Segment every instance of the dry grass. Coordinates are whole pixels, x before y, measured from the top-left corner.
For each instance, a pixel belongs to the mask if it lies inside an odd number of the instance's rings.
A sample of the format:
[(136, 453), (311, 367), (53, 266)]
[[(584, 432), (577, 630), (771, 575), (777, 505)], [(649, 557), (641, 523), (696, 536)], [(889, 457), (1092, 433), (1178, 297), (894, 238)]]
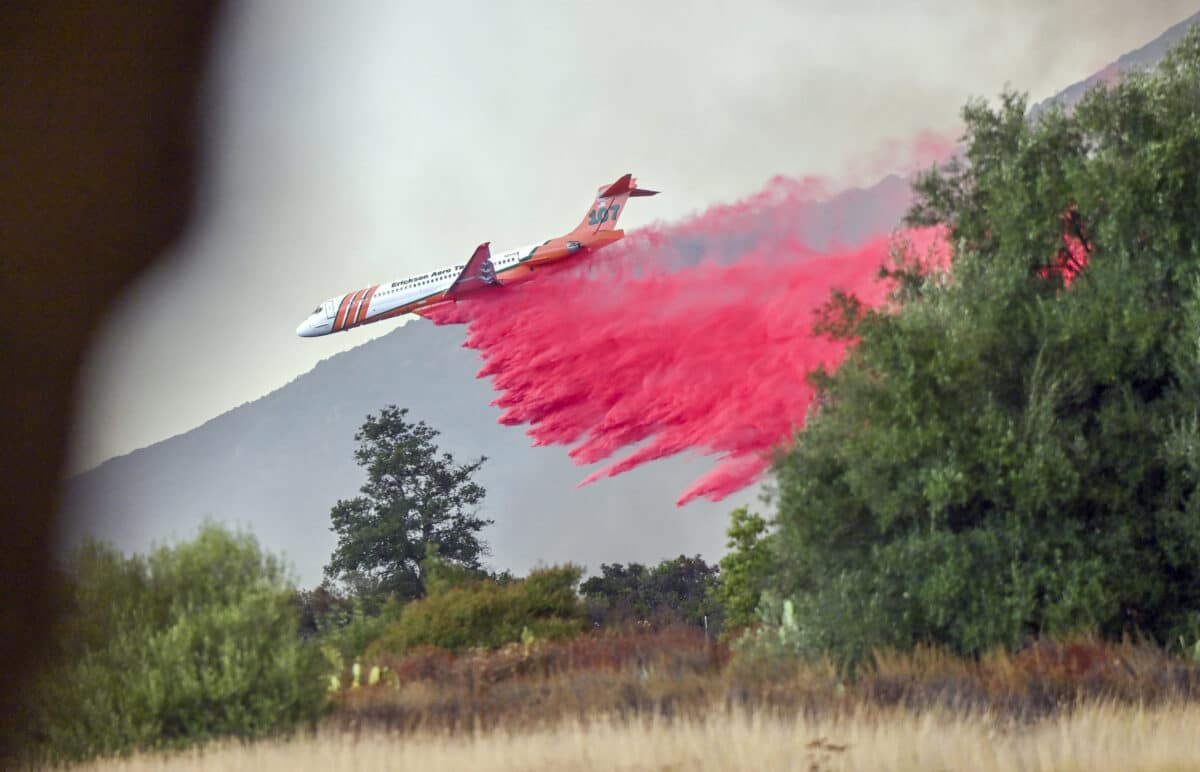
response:
[(1080, 704), (1112, 703), (1149, 706), (1200, 702), (1200, 667), (1151, 643), (1108, 643), (1084, 637), (1038, 643), (1014, 654), (999, 650), (978, 660), (956, 656), (938, 648), (920, 647), (908, 653), (882, 652), (852, 678), (831, 663), (801, 662), (791, 658), (775, 662), (730, 661), (728, 648), (710, 643), (696, 630), (678, 629), (589, 635), (568, 641), (457, 656), (435, 649), (418, 650), (388, 664), (395, 675), (386, 683), (341, 692), (328, 728), (356, 731), (404, 731), (501, 729), (527, 731), (570, 720), (585, 721), (600, 714), (623, 718), (703, 718), (716, 709), (818, 717), (848, 715), (864, 709), (904, 709), (911, 713), (948, 712), (958, 716), (989, 715), (1030, 724)]
[(1200, 770), (1200, 666), (1147, 643), (1107, 643), (1085, 637), (1037, 643), (1016, 653), (996, 652), (979, 659), (961, 658), (935, 648), (881, 654), (852, 678), (830, 663), (730, 661), (728, 650), (690, 629), (592, 634), (569, 641), (458, 655), (426, 648), (387, 663), (393, 674), (375, 685), (343, 690), (318, 733), (289, 740), (218, 744), (199, 751), (101, 762), (87, 770), (289, 769), (482, 769), (577, 770), (600, 769), (999, 770)]
[(336, 708), (328, 723), (331, 727), (353, 730), (413, 731), (420, 730), (529, 729), (570, 719), (584, 720), (598, 714), (618, 717), (704, 715), (724, 700), (728, 647), (711, 644), (696, 630), (676, 628), (651, 632), (589, 635), (562, 642), (542, 642), (530, 648), (515, 644), (498, 651), (473, 653), (457, 656), (432, 648), (417, 649), (403, 658), (385, 662), (395, 675), (376, 686), (345, 690), (336, 698)]
[(507, 769), (538, 770), (729, 770), (793, 769), (800, 770), (943, 770), (1093, 772), (1144, 770), (1159, 772), (1200, 769), (1200, 705), (1161, 706), (1153, 709), (1107, 704), (1079, 708), (1029, 725), (983, 716), (965, 718), (944, 712), (914, 713), (897, 709), (860, 711), (853, 715), (819, 718), (783, 718), (743, 711), (717, 711), (705, 718), (630, 720), (608, 718), (525, 731), (413, 732), (403, 734), (331, 732), (319, 736), (245, 745), (229, 744), (169, 757), (149, 755), (83, 767), (101, 772), (166, 769), (172, 772), (223, 769), (262, 772), (298, 769), (343, 770), (383, 769), (452, 770)]

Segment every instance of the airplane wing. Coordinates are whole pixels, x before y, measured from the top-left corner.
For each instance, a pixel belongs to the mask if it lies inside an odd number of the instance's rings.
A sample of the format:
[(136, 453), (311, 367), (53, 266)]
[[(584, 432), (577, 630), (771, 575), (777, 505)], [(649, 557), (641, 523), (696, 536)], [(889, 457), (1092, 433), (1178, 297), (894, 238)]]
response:
[(485, 242), (478, 247), (455, 281), (443, 296), (447, 299), (455, 299), (471, 292), (491, 286), (499, 286), (490, 257), (490, 242)]

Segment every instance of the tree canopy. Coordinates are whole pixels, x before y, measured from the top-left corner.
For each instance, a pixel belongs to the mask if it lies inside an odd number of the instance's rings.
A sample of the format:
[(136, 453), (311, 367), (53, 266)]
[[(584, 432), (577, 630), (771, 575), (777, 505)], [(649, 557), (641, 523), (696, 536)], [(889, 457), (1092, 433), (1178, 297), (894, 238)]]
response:
[(660, 562), (657, 566), (647, 567), (638, 563), (601, 565), (601, 573), (583, 582), (579, 591), (589, 602), (589, 613), (594, 623), (616, 623), (632, 621), (653, 621), (659, 623), (682, 622), (702, 627), (719, 628), (722, 621), (721, 607), (714, 597), (718, 584), (718, 566), (708, 564), (698, 555), (694, 557), (680, 556)]
[(779, 485), (776, 588), (794, 601), (804, 649), (858, 659), (875, 647), (935, 640), (972, 653), (993, 645), (1015, 645), (1032, 635), (1088, 628), (1113, 636), (1138, 630), (1165, 643), (1200, 635), (1200, 182), (1200, 33), (1193, 31), (1159, 68), (1092, 91), (1072, 112), (1054, 108), (1031, 121), (1024, 96), (1006, 92), (995, 106), (976, 100), (964, 108), (965, 154), (920, 178), (909, 223), (945, 227), (954, 253), (948, 276), (903, 268), (892, 308), (861, 313), (842, 332), (860, 341), (836, 374), (817, 373), (819, 408), (776, 465)]
[(393, 595), (402, 601), (424, 596), (425, 584), (421, 566), (431, 548), (442, 561), (477, 570), (487, 547), (479, 538), (480, 529), (493, 522), (478, 516), (475, 509), (485, 496), (485, 489), (471, 479), (486, 459), (459, 465), (433, 442), (440, 433), (421, 421), (414, 423), (406, 419), (408, 411), (392, 405), (381, 410), (378, 416), (369, 415), (354, 438), (360, 443), (355, 452), (356, 462), (367, 470), (367, 480), (357, 498), (338, 501), (331, 511), (332, 528), (339, 541), (325, 571), (328, 576), (368, 586), (380, 596)]

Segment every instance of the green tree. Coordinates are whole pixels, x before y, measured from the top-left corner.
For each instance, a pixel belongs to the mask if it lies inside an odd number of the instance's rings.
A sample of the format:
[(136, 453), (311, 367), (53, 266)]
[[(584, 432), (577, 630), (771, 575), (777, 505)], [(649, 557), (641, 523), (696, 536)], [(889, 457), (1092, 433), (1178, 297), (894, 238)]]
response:
[(322, 658), (316, 648), (300, 641), (294, 589), (278, 559), (263, 553), (253, 538), (209, 525), (192, 541), (154, 550), (149, 556), (126, 557), (103, 543), (88, 542), (68, 556), (62, 581), (65, 606), (54, 639), (56, 646), (32, 684), (34, 710), (28, 717), (26, 747), (35, 759), (55, 761), (75, 760), (139, 749), (180, 747), (222, 736), (253, 737), (315, 723), (326, 705)]
[(699, 555), (691, 558), (681, 555), (649, 568), (638, 563), (622, 564), (601, 564), (601, 574), (590, 578), (581, 585), (580, 592), (589, 602), (589, 615), (594, 623), (607, 624), (636, 620), (654, 621), (659, 623), (682, 622), (715, 630), (722, 625), (721, 608), (712, 595), (718, 581), (718, 567), (707, 564)]
[(1136, 630), (1166, 642), (1194, 640), (1200, 628), (1200, 117), (1200, 32), (1193, 31), (1158, 69), (1091, 92), (1071, 113), (1053, 109), (1031, 122), (1023, 96), (1006, 93), (995, 107), (976, 101), (964, 108), (966, 155), (920, 178), (911, 223), (944, 226), (954, 250), (951, 275), (923, 275), (901, 259), (899, 288), (891, 312), (860, 312), (840, 333), (861, 339), (836, 374), (817, 373), (820, 407), (780, 462), (776, 589), (794, 601), (799, 628), (797, 649), (858, 659), (875, 647), (936, 640), (969, 652), (1087, 626), (1111, 637)]
[(732, 511), (727, 543), (730, 550), (719, 562), (720, 578), (713, 591), (713, 595), (724, 611), (725, 630), (731, 631), (747, 627), (758, 620), (757, 609), (762, 592), (767, 586), (774, 564), (766, 520), (757, 514), (749, 512), (745, 506)]
[(331, 511), (332, 527), (339, 540), (325, 572), (331, 578), (350, 579), (373, 588), (372, 594), (380, 598), (392, 595), (402, 601), (424, 596), (426, 586), (420, 567), (430, 546), (436, 547), (440, 559), (468, 568), (477, 569), (487, 547), (479, 538), (479, 531), (493, 521), (477, 517), (475, 507), (484, 499), (485, 489), (471, 479), (486, 458), (458, 466), (450, 453), (440, 453), (433, 441), (440, 433), (423, 422), (406, 421), (407, 410), (386, 406), (377, 417), (370, 414), (354, 438), (360, 443), (354, 454), (357, 463), (366, 469), (368, 478), (357, 498), (338, 501)]

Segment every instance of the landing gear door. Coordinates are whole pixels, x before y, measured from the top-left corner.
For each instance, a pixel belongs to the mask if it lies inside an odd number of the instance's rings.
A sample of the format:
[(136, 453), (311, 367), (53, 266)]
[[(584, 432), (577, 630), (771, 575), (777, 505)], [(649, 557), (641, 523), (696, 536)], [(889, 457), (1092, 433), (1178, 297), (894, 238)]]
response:
[(324, 302), (323, 306), (326, 318), (331, 319), (334, 317), (334, 302), (331, 300), (329, 300)]

